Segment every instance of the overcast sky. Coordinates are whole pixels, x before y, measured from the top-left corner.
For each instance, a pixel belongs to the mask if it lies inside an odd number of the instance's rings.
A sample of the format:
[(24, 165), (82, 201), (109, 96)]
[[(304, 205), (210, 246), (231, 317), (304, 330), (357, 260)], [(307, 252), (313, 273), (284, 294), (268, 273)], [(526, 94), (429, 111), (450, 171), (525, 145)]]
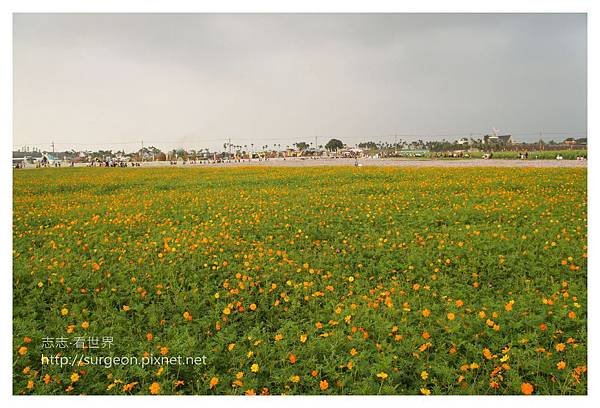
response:
[(234, 144), (259, 146), (276, 143), (284, 146), (299, 141), (324, 143), (334, 136), (351, 146), (361, 141), (394, 141), (394, 135), (403, 140), (478, 137), (496, 127), (502, 133), (511, 133), (519, 140), (537, 140), (543, 130), (545, 140), (587, 136), (587, 31), (585, 14), (129, 14), (16, 14), (14, 20), (14, 146), (29, 144), (46, 150), (54, 140), (57, 150), (91, 148), (138, 149), (142, 143), (163, 148), (220, 148), (228, 137)]

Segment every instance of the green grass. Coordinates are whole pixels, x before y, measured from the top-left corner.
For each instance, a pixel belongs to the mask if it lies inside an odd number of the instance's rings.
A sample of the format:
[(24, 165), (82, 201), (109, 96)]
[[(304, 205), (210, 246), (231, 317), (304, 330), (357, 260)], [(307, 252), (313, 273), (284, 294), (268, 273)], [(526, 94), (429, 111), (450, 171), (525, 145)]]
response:
[[(564, 160), (576, 160), (577, 158), (582, 156), (587, 158), (587, 150), (559, 150), (555, 151), (547, 150), (541, 151), (529, 151), (529, 156), (528, 160), (554, 160), (559, 153), (562, 156)], [(519, 159), (519, 151), (498, 151), (493, 153), (493, 159)], [(473, 158), (480, 158), (486, 153), (480, 152), (470, 153)]]
[[(16, 394), (176, 394), (283, 394), (519, 394), (523, 383), (533, 384), (535, 394), (585, 394), (587, 349), (587, 198), (585, 169), (532, 169), (470, 168), (466, 169), (322, 168), (262, 168), (52, 169), (14, 172), (13, 261), (14, 362), (12, 391)], [(169, 356), (206, 356), (206, 365), (118, 366), (111, 367), (42, 365), (39, 357), (59, 352), (64, 356)], [(81, 350), (72, 345), (64, 350), (42, 348), (44, 337), (114, 337), (112, 348)]]

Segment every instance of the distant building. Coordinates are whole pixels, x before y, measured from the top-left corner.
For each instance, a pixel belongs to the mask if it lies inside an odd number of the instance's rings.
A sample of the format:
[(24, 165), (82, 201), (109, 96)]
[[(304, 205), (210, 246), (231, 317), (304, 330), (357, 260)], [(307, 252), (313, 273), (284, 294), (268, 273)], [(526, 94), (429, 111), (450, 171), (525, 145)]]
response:
[(497, 145), (508, 145), (513, 143), (512, 135), (497, 135), (493, 134), (491, 135), (484, 135), (483, 140), (484, 144)]

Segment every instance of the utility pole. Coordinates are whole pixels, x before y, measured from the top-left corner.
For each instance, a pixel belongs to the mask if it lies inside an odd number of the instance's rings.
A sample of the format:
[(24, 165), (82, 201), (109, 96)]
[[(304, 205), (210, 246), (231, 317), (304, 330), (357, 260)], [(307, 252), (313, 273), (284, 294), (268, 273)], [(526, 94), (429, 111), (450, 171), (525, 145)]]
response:
[(52, 148), (52, 152), (55, 153), (55, 145), (53, 140), (51, 144)]
[(141, 141), (141, 145), (140, 156), (142, 162), (143, 160), (143, 151), (144, 147), (143, 138)]

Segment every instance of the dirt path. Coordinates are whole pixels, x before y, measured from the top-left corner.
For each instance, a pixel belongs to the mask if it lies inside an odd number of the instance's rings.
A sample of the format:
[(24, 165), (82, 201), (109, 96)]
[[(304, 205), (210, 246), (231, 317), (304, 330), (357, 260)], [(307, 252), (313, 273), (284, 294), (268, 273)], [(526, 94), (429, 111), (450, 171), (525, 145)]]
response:
[[(566, 167), (570, 168), (574, 167), (587, 168), (587, 161), (569, 160), (521, 160), (499, 159), (488, 160), (480, 159), (467, 159), (463, 160), (443, 159), (423, 159), (419, 160), (409, 159), (358, 159), (358, 165), (365, 166), (406, 167)], [(355, 166), (355, 159), (299, 159), (271, 159), (267, 161), (261, 161), (255, 160), (236, 163), (218, 163), (182, 165), (181, 162), (176, 166), (181, 167), (189, 166), (192, 167), (226, 167), (249, 166), (275, 166), (290, 167), (313, 166)], [(168, 163), (160, 162), (151, 162), (141, 164), (145, 167), (170, 165)]]
[[(509, 167), (524, 168), (528, 167), (543, 168), (553, 167), (574, 168), (587, 168), (587, 161), (573, 160), (537, 160), (533, 159), (527, 160), (497, 159), (488, 160), (480, 159), (359, 159), (357, 162), (359, 166), (402, 167)], [(257, 166), (295, 167), (310, 166), (354, 166), (356, 163), (354, 159), (334, 159), (330, 158), (318, 159), (309, 159), (289, 158), (285, 159), (271, 159), (267, 161), (260, 161), (256, 159), (251, 161), (224, 163), (209, 163), (183, 164), (179, 162), (176, 167), (224, 167)], [(155, 162), (142, 162), (140, 168), (159, 167), (170, 167), (169, 162)], [(87, 167), (85, 163), (78, 163), (75, 167)], [(34, 169), (34, 165), (29, 165), (24, 169)], [(60, 168), (69, 168), (68, 164)]]

